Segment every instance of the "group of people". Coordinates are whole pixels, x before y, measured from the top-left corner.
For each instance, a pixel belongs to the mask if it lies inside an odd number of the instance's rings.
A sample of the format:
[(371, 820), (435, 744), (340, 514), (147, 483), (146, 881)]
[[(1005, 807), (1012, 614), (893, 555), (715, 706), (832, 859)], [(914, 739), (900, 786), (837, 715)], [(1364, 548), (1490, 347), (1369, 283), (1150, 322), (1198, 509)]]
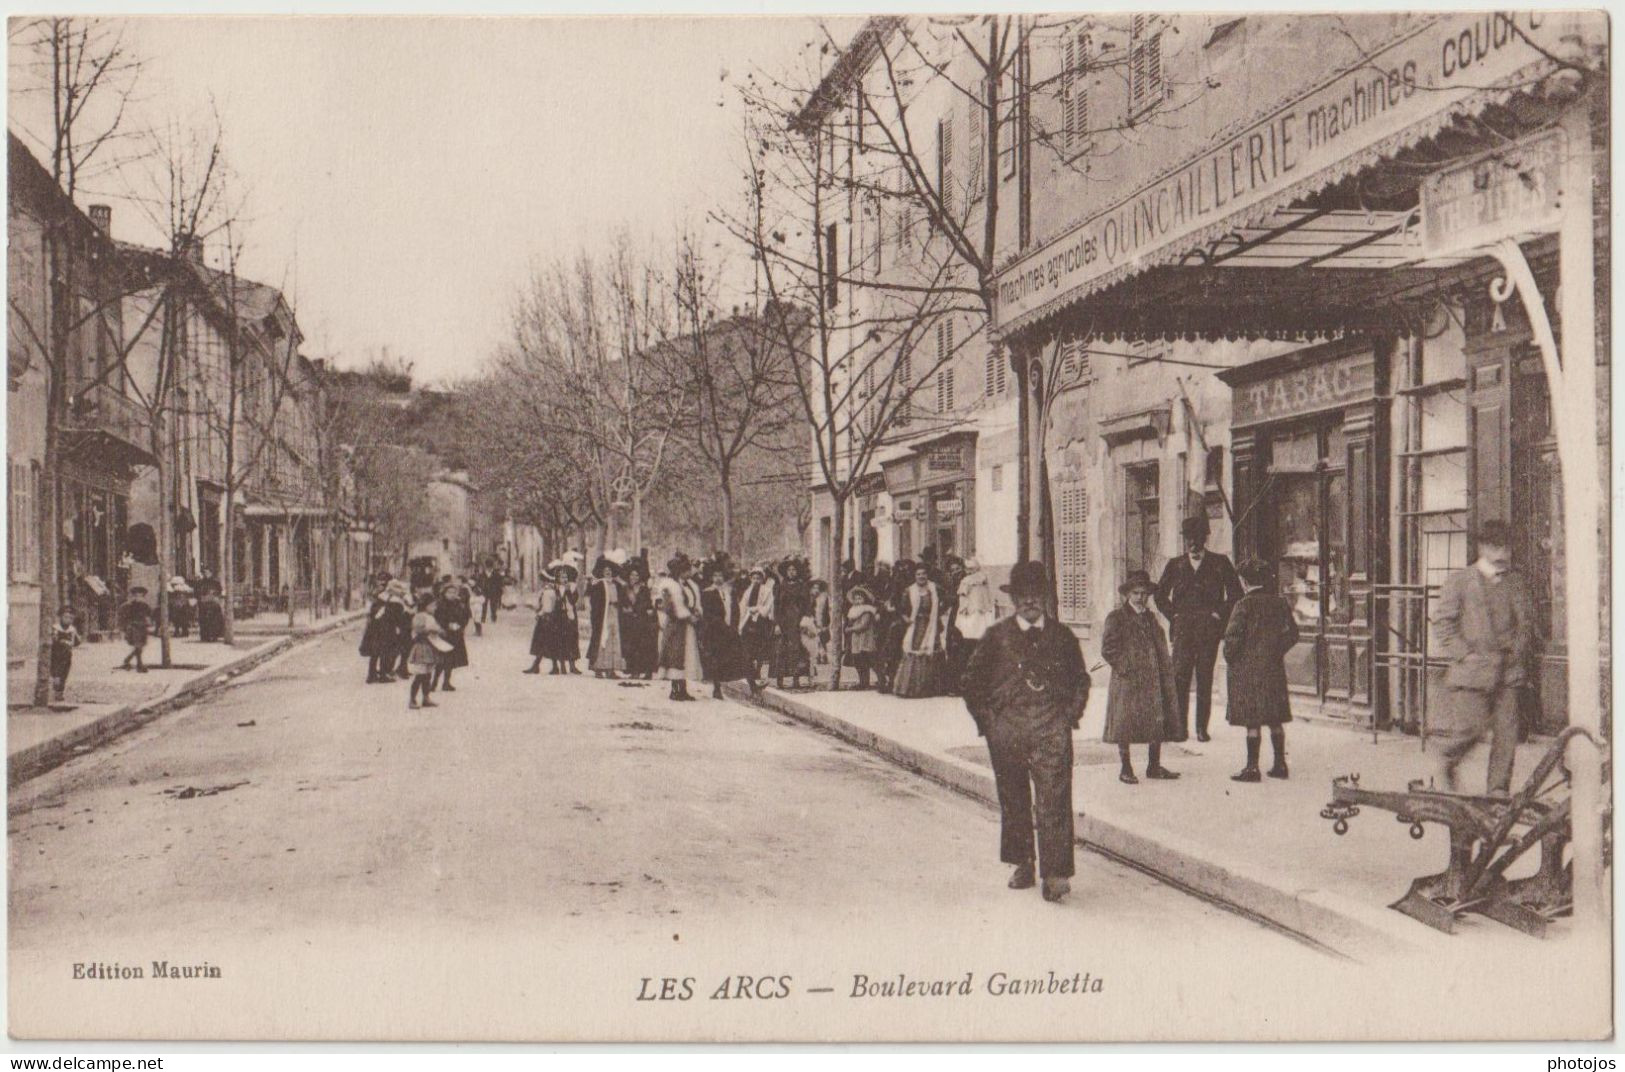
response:
[(696, 562), (680, 552), (672, 557), (658, 575), (652, 575), (646, 551), (631, 559), (622, 548), (599, 555), (584, 586), (580, 584), (579, 555), (572, 553), (550, 563), (542, 574), (530, 649), (533, 661), (524, 673), (538, 674), (545, 659), (551, 674), (581, 673), (580, 617), (584, 608), (589, 618), (585, 659), (595, 676), (607, 679), (669, 680), (672, 700), (693, 700), (687, 682), (708, 682), (718, 698), (725, 682), (746, 681), (754, 691), (769, 674), (782, 686), (810, 684), (815, 665), (827, 657), (830, 624), (827, 585), (809, 580), (806, 561), (793, 557), (740, 570), (725, 551)]
[(388, 683), (398, 679), (410, 681), (408, 709), (439, 707), (430, 695), (435, 691), (454, 692), (453, 672), (469, 664), (466, 631), (472, 619), (472, 591), (466, 578), (445, 575), (434, 586), (413, 592), (405, 583), (384, 572), (376, 579), (359, 652), (368, 659), (367, 683)]
[(934, 548), (926, 547), (919, 559), (877, 564), (871, 574), (857, 569), (849, 562), (843, 566), (847, 608), (845, 614), (845, 659), (857, 672), (859, 689), (875, 688), (907, 699), (960, 694), (963, 671), (976, 645), (996, 617), (989, 579), (976, 562), (949, 555), (938, 565)]
[[(1121, 782), (1138, 785), (1130, 754), (1131, 745), (1146, 745), (1148, 778), (1168, 781), (1180, 776), (1162, 764), (1162, 744), (1186, 740), (1190, 685), (1196, 684), (1197, 738), (1208, 741), (1212, 675), (1219, 646), (1225, 650), (1229, 689), (1227, 721), (1246, 730), (1247, 764), (1232, 778), (1239, 782), (1260, 782), (1259, 755), (1262, 731), (1268, 729), (1275, 754), (1269, 777), (1288, 778), (1283, 725), (1291, 719), (1283, 660), (1299, 637), (1290, 607), (1271, 589), (1269, 566), (1254, 560), (1237, 571), (1227, 557), (1207, 549), (1208, 525), (1198, 516), (1181, 527), (1186, 549), (1167, 564), (1158, 583), (1144, 570), (1132, 571), (1119, 588), (1123, 601), (1105, 620), (1101, 649), (1111, 671), (1103, 739), (1119, 747)], [(1046, 614), (1049, 580), (1041, 562), (1017, 563), (1006, 586), (1017, 613), (990, 626), (970, 656), (962, 681), (965, 703), (989, 749), (1001, 810), (1001, 860), (1014, 866), (1010, 888), (1029, 889), (1042, 877), (1042, 897), (1053, 902), (1065, 898), (1073, 874), (1072, 733), (1080, 726), (1092, 685), (1076, 635)], [(1173, 644), (1154, 611), (1169, 621)]]

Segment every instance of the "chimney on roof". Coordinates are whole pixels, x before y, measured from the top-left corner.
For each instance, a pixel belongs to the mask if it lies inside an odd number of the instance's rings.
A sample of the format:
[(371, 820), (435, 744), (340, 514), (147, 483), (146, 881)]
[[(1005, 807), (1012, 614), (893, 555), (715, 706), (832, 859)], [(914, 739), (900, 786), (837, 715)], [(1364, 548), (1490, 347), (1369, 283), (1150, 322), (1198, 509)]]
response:
[(103, 235), (110, 235), (111, 211), (110, 206), (105, 204), (93, 204), (88, 207), (88, 215), (91, 222)]

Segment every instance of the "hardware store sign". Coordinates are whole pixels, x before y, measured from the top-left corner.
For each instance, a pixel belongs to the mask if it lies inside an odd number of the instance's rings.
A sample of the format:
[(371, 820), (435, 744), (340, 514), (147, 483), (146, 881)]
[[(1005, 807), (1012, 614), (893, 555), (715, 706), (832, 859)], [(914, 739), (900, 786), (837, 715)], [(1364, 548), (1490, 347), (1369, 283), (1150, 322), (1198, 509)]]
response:
[(1174, 244), (1207, 225), (1256, 206), (1301, 181), (1488, 86), (1502, 82), (1543, 57), (1573, 23), (1556, 12), (1459, 13), (1433, 16), (1412, 32), (1367, 57), (1361, 65), (1330, 80), (1190, 162), (1090, 218), (1060, 238), (1016, 262), (1001, 275), (995, 309), (998, 326), (1007, 330), (1057, 297), (1085, 287), (1118, 268)]

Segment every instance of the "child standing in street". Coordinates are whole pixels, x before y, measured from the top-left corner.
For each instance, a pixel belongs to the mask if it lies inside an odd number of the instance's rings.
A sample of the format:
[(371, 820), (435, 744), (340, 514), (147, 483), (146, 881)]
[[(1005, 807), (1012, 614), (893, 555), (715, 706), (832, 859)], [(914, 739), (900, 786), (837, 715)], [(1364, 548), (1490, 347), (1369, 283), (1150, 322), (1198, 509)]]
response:
[[(436, 642), (440, 637), (440, 626), (434, 614), (435, 601), (431, 594), (426, 593), (419, 598), (411, 626), (412, 643), (408, 659), (408, 668), (413, 675), (409, 693), (409, 710), (440, 706), (430, 699), (432, 677), (439, 663), (439, 646)], [(418, 700), (420, 690), (422, 695), (421, 705)]]
[(848, 595), (852, 605), (847, 609), (846, 636), (847, 660), (858, 674), (859, 689), (869, 689), (870, 677), (876, 647), (877, 613), (868, 590), (862, 586), (855, 586)]
[(124, 669), (130, 669), (133, 660), (135, 670), (140, 673), (147, 673), (143, 660), (143, 651), (149, 635), (152, 610), (145, 600), (147, 589), (141, 586), (134, 586), (129, 589), (129, 599), (120, 610), (119, 619), (125, 638), (131, 650), (120, 666)]
[(50, 668), (54, 699), (60, 701), (64, 696), (65, 684), (71, 668), (74, 647), (78, 646), (82, 639), (76, 627), (74, 610), (70, 607), (63, 607), (60, 613), (58, 622), (53, 626), (50, 659)]

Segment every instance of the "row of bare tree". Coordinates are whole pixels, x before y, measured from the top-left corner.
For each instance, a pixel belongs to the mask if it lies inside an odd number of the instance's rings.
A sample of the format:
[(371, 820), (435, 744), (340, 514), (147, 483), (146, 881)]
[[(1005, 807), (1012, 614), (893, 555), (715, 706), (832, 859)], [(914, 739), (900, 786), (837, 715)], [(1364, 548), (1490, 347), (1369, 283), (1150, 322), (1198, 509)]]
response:
[[(174, 533), (181, 457), (215, 452), (215, 475), (223, 485), (222, 593), (228, 643), (233, 638), (234, 510), (251, 478), (273, 471), (279, 479), (255, 481), (257, 490), (274, 497), (340, 492), (338, 444), (322, 439), (322, 416), (314, 408), (306, 415), (309, 436), (298, 440), (282, 433), (296, 406), (318, 390), (313, 369), (300, 357), (293, 309), (279, 290), (243, 280), (238, 271), (247, 238), (245, 200), (226, 159), (224, 129), (217, 112), (199, 126), (172, 120), (149, 126), (135, 120), (143, 62), (129, 48), (120, 24), (85, 18), (52, 17), (11, 21), (14, 137), (41, 162), (46, 185), (36, 214), (45, 293), (36, 302), (15, 279), (8, 293), (13, 385), (34, 377), (44, 382), (44, 440), (36, 502), (40, 619), (35, 704), (49, 701), (49, 645), (59, 603), (63, 473), (77, 449), (70, 430), (114, 402), (133, 407), (158, 479), (158, 632), (163, 666), (171, 663), (168, 580), (176, 571)], [(86, 196), (136, 206), (161, 241), (151, 248), (119, 244), (75, 207)], [(204, 246), (218, 250), (216, 268), (203, 264)], [(14, 203), (19, 172), (13, 152)], [(88, 372), (86, 354), (99, 355)]]

